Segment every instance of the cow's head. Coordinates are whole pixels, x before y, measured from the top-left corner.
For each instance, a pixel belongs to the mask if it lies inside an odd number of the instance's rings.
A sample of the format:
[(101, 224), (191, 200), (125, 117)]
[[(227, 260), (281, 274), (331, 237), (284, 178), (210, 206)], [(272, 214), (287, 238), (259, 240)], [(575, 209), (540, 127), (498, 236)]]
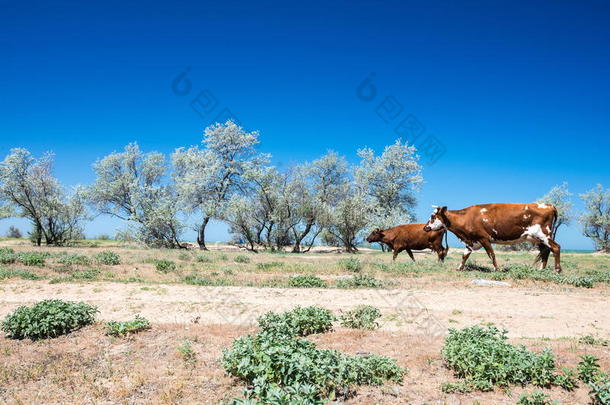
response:
[(374, 229), (371, 233), (366, 239), (368, 243), (378, 242), (382, 240), (384, 236), (383, 232), (384, 231), (379, 228)]
[(447, 208), (448, 207), (445, 206), (441, 207), (434, 207), (435, 209), (432, 214), (429, 220), (423, 229), (427, 232), (432, 231), (436, 231), (447, 227), (448, 221), (446, 216)]

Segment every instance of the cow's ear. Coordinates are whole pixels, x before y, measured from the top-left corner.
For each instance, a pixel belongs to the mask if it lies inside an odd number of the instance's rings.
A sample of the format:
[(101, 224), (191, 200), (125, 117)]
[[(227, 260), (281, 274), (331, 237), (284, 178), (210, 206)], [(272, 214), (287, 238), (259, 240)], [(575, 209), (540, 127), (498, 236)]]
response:
[(443, 206), (440, 210), (440, 213), (445, 214), (447, 211), (447, 206)]

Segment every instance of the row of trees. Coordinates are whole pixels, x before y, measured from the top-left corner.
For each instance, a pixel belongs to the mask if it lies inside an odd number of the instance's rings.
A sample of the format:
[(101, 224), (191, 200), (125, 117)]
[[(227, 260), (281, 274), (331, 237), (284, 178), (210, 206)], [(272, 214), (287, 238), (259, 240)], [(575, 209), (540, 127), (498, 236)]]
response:
[[(0, 165), (0, 217), (18, 216), (28, 218), (32, 224), (31, 238), (38, 244), (61, 245), (82, 237), (84, 223), (95, 215), (104, 214), (123, 219), (130, 226), (124, 235), (154, 247), (185, 248), (182, 237), (186, 229), (194, 223), (199, 247), (205, 249), (206, 229), (211, 220), (226, 221), (235, 240), (251, 249), (282, 249), (291, 245), (294, 252), (308, 251), (316, 241), (343, 247), (350, 252), (356, 251), (365, 230), (375, 227), (385, 228), (414, 220), (412, 209), (416, 206), (415, 194), (423, 181), (415, 148), (399, 140), (388, 146), (378, 155), (368, 148), (358, 150), (359, 163), (351, 166), (343, 156), (331, 151), (318, 159), (281, 170), (269, 164), (270, 155), (258, 152), (259, 133), (246, 131), (229, 120), (224, 124), (215, 124), (205, 129), (201, 146), (177, 149), (167, 160), (163, 154), (143, 151), (134, 143), (97, 161), (94, 165), (95, 182), (87, 187), (78, 187), (68, 194), (53, 174), (53, 156), (48, 154), (36, 160), (26, 149), (13, 149)], [(600, 185), (581, 196), (587, 209), (579, 218), (585, 235), (593, 239), (597, 249), (610, 251), (610, 192)], [(574, 219), (570, 192), (565, 183), (555, 187), (538, 201), (554, 204), (560, 213), (552, 234)]]
[(314, 161), (300, 164), (283, 171), (269, 164), (271, 156), (258, 152), (259, 132), (249, 132), (230, 121), (205, 128), (202, 146), (176, 149), (168, 161), (161, 153), (145, 153), (135, 144), (128, 144), (123, 151), (106, 156), (94, 164), (95, 182), (87, 187), (79, 187), (67, 194), (52, 173), (52, 156), (48, 154), (37, 160), (26, 149), (13, 149), (0, 165), (0, 197), (4, 203), (1, 207), (4, 216), (18, 215), (30, 219), (33, 226), (32, 236), (37, 243), (62, 245), (82, 234), (83, 224), (94, 215), (105, 214), (121, 218), (129, 224), (129, 236), (153, 247), (186, 247), (181, 238), (188, 225), (196, 222), (197, 242), (201, 249), (205, 249), (205, 231), (210, 221), (215, 219), (227, 222), (235, 239), (254, 251), (258, 248), (279, 249), (291, 246), (295, 252), (307, 251), (318, 239), (328, 244), (344, 246), (350, 252), (356, 251), (364, 230), (374, 226), (387, 227), (412, 221), (416, 190), (423, 181), (415, 148), (399, 140), (388, 146), (378, 156), (369, 148), (358, 150), (359, 164), (350, 166), (345, 158), (332, 151)]

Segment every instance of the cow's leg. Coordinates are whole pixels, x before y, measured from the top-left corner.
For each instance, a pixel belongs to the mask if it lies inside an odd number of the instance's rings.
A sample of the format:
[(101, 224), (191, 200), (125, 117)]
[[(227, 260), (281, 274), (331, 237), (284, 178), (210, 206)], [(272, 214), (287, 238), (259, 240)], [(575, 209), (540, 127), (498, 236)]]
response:
[(492, 246), (491, 242), (487, 240), (481, 240), (481, 244), (492, 261), (495, 270), (498, 271), (500, 270), (496, 261), (495, 253)]
[(534, 263), (535, 266), (540, 261), (540, 265), (539, 269), (542, 270), (547, 267), (548, 260), (551, 250), (547, 245), (543, 243), (539, 243), (538, 246), (539, 250), (539, 254)]
[(409, 248), (405, 249), (409, 256), (412, 260), (414, 263), (415, 261), (412, 251), (410, 250), (412, 249), (407, 249)]
[(402, 248), (395, 248), (393, 251), (393, 261), (395, 261), (397, 256), (399, 256), (397, 255), (405, 249)]
[(562, 272), (562, 270), (560, 262), (560, 245), (553, 240), (549, 238), (548, 243), (553, 254), (555, 263), (555, 270), (558, 274)]
[(460, 271), (464, 269), (465, 265), (466, 262), (473, 250), (473, 248), (469, 246), (466, 246), (465, 250), (464, 250), (461, 263), (457, 270)]

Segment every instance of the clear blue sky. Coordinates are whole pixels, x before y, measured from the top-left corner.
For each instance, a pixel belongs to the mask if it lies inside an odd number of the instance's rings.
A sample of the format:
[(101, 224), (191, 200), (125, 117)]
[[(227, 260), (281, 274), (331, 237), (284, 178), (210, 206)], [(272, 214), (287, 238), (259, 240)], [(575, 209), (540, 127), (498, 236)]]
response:
[[(541, 196), (552, 186), (566, 180), (576, 195), (600, 183), (610, 188), (609, 152), (610, 148), (610, 5), (594, 1), (367, 2), (355, 1), (294, 3), (278, 2), (104, 2), (99, 6), (84, 2), (2, 2), (0, 17), (0, 153), (3, 157), (11, 147), (24, 147), (36, 154), (49, 150), (56, 152), (56, 174), (67, 186), (92, 182), (91, 162), (135, 140), (145, 149), (170, 153), (174, 148), (199, 143), (203, 129), (226, 107), (248, 128), (261, 131), (261, 150), (272, 153), (276, 164), (286, 165), (315, 158), (331, 148), (354, 159), (356, 149), (366, 145), (378, 150), (395, 140), (394, 123), (386, 123), (376, 114), (376, 106), (388, 96), (394, 96), (404, 109), (397, 121), (411, 112), (444, 145), (446, 152), (432, 167), (424, 161), (425, 184), (419, 196), (418, 219), (425, 219), (434, 203), (456, 208), (483, 202), (529, 202)], [(196, 95), (207, 89), (219, 102), (213, 112), (201, 117), (189, 105)], [(580, 235), (579, 225), (560, 231), (559, 242), (566, 248), (591, 248), (590, 242)], [(172, 80), (190, 66), (191, 92), (183, 97), (172, 92)], [(374, 71), (375, 99), (366, 103), (356, 96), (357, 85)], [(119, 223), (100, 217), (86, 229), (89, 234), (112, 233)], [(226, 230), (217, 224), (210, 232), (210, 240), (226, 239)], [(2, 234), (13, 220), (0, 221)], [(575, 195), (576, 211), (583, 207)]]

